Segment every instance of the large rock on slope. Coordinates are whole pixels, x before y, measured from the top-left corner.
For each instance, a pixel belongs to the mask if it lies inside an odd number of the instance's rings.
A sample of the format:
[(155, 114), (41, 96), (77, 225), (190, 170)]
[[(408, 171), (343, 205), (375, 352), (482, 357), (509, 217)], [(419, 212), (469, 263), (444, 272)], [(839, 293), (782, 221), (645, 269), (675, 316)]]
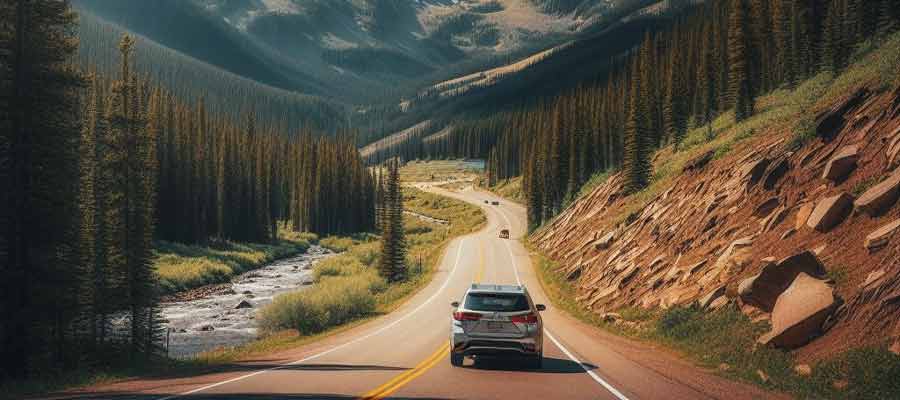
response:
[(865, 247), (870, 250), (874, 250), (885, 246), (890, 240), (893, 235), (900, 231), (900, 218), (892, 222), (880, 227), (867, 236), (865, 242)]
[(869, 189), (854, 202), (856, 208), (870, 215), (875, 216), (879, 215), (891, 207), (897, 200), (900, 195), (900, 168), (897, 168), (887, 179), (875, 186)]
[(799, 274), (803, 273), (815, 277), (823, 277), (826, 271), (824, 267), (813, 253), (809, 251), (804, 252), (788, 257), (776, 263), (767, 263), (758, 275), (746, 279), (739, 284), (739, 296), (744, 303), (749, 304), (768, 312), (772, 311), (778, 298), (790, 285)]
[(814, 278), (804, 273), (799, 273), (791, 284), (778, 298), (771, 315), (772, 331), (759, 338), (759, 343), (784, 348), (794, 348), (804, 345), (821, 333), (823, 323), (834, 311), (841, 302), (834, 294), (832, 286), (820, 279)]
[(808, 219), (807, 224), (809, 227), (821, 232), (826, 232), (838, 225), (852, 212), (853, 206), (853, 197), (845, 192), (825, 199), (818, 203)]
[(812, 212), (815, 208), (815, 204), (812, 202), (807, 202), (800, 207), (797, 214), (795, 224), (795, 229), (798, 230), (805, 226)]
[(831, 158), (823, 171), (822, 178), (837, 182), (844, 181), (856, 167), (859, 158), (858, 147), (854, 145), (850, 145), (844, 147)]

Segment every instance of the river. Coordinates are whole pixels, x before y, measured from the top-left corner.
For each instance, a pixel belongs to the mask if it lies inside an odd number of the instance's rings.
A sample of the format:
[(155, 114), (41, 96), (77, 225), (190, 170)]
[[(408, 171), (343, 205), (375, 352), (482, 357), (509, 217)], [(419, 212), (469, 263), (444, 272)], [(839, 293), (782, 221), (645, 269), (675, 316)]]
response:
[(260, 308), (270, 303), (275, 296), (311, 285), (313, 281), (312, 267), (315, 262), (335, 254), (319, 246), (312, 246), (306, 253), (290, 258), (283, 259), (235, 277), (230, 284), (202, 298), (162, 304), (162, 316), (166, 322), (168, 341), (168, 356), (174, 358), (188, 358), (202, 352), (222, 347), (237, 346), (254, 340), (259, 336), (255, 317)]

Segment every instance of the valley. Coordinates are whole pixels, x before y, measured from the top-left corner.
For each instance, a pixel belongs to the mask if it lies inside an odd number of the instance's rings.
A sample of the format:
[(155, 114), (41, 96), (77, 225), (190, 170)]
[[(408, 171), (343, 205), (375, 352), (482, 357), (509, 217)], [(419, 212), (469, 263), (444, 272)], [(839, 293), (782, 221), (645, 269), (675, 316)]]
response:
[(0, 277), (0, 398), (57, 399), (94, 398), (407, 399), (578, 398), (605, 399), (900, 399), (900, 118), (900, 2), (896, 0), (272, 0), (10, 0), (0, 7)]

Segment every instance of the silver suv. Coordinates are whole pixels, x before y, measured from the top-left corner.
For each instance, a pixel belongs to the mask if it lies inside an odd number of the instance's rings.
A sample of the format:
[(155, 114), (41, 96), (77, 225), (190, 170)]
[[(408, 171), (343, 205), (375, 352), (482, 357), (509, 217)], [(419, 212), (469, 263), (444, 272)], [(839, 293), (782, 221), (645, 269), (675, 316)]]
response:
[(545, 310), (545, 306), (541, 304), (535, 305), (524, 286), (484, 284), (474, 284), (467, 290), (462, 302), (453, 302), (454, 311), (452, 315), (450, 358), (452, 366), (461, 366), (466, 356), (503, 356), (510, 355), (527, 357), (531, 368), (542, 368), (543, 323), (539, 312)]

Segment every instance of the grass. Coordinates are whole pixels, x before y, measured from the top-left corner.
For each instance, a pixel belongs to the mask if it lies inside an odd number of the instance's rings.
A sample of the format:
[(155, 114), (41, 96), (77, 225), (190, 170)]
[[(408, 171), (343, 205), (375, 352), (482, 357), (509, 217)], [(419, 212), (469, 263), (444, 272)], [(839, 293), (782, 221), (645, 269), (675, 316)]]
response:
[(451, 221), (449, 226), (424, 221), (414, 216), (404, 216), (404, 225), (408, 247), (407, 262), (408, 271), (405, 281), (390, 284), (376, 271), (381, 243), (373, 236), (361, 236), (349, 238), (322, 239), (344, 249), (344, 253), (317, 263), (313, 270), (317, 283), (313, 287), (277, 297), (273, 303), (262, 310), (260, 314), (261, 327), (268, 334), (276, 334), (285, 330), (293, 330), (301, 337), (324, 332), (347, 323), (390, 312), (397, 307), (402, 300), (407, 298), (430, 281), (444, 247), (449, 239), (479, 229), (487, 220), (479, 208), (463, 202), (410, 188), (404, 188), (405, 209), (436, 218)]
[(478, 168), (475, 163), (466, 162), (465, 160), (417, 160), (409, 162), (400, 168), (400, 174), (401, 180), (405, 182), (416, 182), (439, 181), (453, 180), (468, 177), (474, 177), (482, 173), (483, 168)]
[(489, 188), (489, 190), (506, 199), (511, 200), (520, 204), (525, 204), (527, 199), (522, 187), (522, 177), (517, 177), (499, 182), (497, 185)]
[(279, 232), (279, 238), (276, 244), (260, 244), (240, 243), (228, 241), (214, 243), (207, 246), (191, 245), (161, 241), (156, 242), (154, 265), (160, 279), (163, 293), (172, 293), (210, 284), (227, 282), (234, 276), (249, 270), (262, 266), (275, 260), (305, 252), (317, 239), (316, 235), (308, 233), (295, 233), (285, 229)]
[[(667, 310), (650, 310), (632, 306), (618, 311), (624, 320), (640, 323), (641, 329), (625, 328), (615, 324), (605, 322), (595, 314), (585, 309), (574, 300), (575, 287), (555, 271), (555, 263), (534, 252), (532, 247), (533, 261), (543, 288), (554, 306), (591, 325), (638, 340), (660, 344), (677, 351), (700, 366), (712, 370), (723, 376), (761, 386), (767, 389), (786, 392), (800, 398), (831, 399), (877, 399), (900, 398), (900, 358), (886, 350), (887, 345), (854, 349), (812, 365), (812, 376), (801, 377), (793, 370), (797, 362), (792, 353), (757, 345), (755, 339), (770, 329), (768, 322), (754, 323), (733, 304), (712, 312), (706, 312), (695, 306), (674, 307)], [(850, 384), (842, 392), (832, 385), (837, 381), (846, 381)], [(765, 383), (761, 380), (757, 371), (762, 371), (769, 377)], [(721, 364), (727, 364), (727, 369), (718, 369)]]

